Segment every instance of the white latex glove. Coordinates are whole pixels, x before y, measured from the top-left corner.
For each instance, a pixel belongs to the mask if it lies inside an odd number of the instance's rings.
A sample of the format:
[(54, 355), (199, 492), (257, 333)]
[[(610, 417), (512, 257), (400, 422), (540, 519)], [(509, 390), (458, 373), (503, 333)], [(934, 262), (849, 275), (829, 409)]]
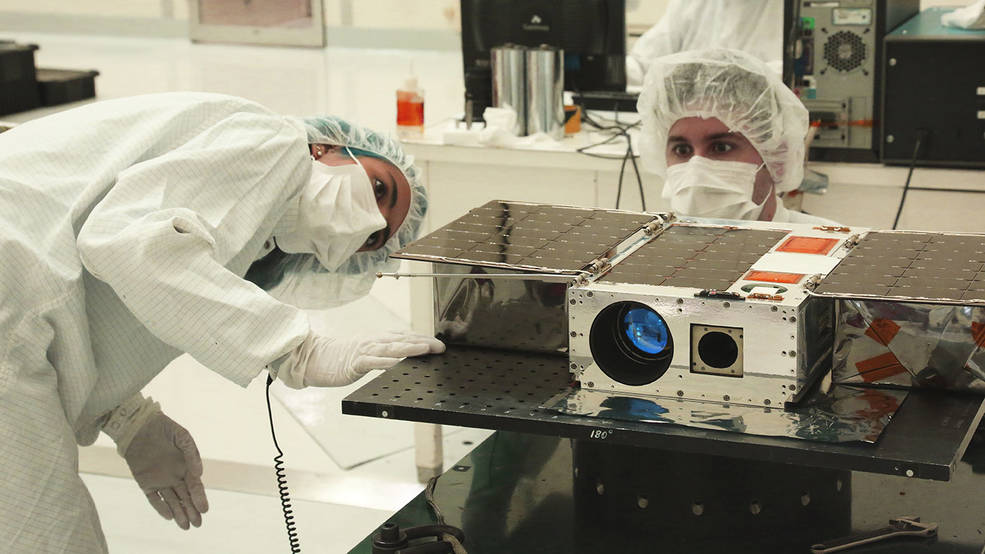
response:
[(343, 386), (354, 382), (373, 369), (385, 369), (397, 364), (402, 358), (445, 352), (445, 345), (434, 337), (406, 332), (386, 332), (379, 335), (341, 338), (325, 337), (312, 333), (293, 351), (275, 364), (277, 375), (288, 386), (294, 388)]
[(179, 527), (186, 530), (192, 525), (199, 527), (202, 522), (201, 514), (208, 511), (208, 502), (201, 478), (203, 470), (202, 461), (194, 441), (188, 431), (161, 412), (158, 404), (137, 394), (112, 412), (103, 430), (115, 440), (120, 453), (126, 461), (134, 478), (152, 506), (165, 519), (174, 520)]

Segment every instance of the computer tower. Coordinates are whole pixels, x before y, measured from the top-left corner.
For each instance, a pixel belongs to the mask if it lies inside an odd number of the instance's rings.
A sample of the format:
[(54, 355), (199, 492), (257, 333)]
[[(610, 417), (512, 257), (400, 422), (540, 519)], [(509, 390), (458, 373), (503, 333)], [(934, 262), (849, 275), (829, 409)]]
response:
[(903, 22), (919, 12), (920, 0), (786, 0), (785, 35), (785, 50), (788, 55), (784, 70), (785, 79), (809, 110), (812, 123), (816, 130), (810, 151), (811, 160), (834, 161), (878, 162), (880, 158), (881, 125), (878, 119), (881, 112), (883, 61), (883, 38)]
[(939, 7), (926, 10), (912, 18), (885, 38), (882, 131), (882, 161), (888, 164), (916, 164), (960, 167), (985, 167), (985, 30), (969, 30), (946, 27), (941, 24), (941, 15), (952, 9)]

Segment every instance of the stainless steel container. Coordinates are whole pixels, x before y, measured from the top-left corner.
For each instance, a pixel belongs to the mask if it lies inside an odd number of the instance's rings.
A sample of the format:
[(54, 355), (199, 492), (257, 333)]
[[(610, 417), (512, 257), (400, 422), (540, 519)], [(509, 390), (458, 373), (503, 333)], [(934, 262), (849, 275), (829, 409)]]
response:
[(512, 131), (518, 136), (526, 136), (526, 64), (525, 55), (526, 49), (522, 46), (509, 44), (491, 48), (492, 92), (492, 107), (511, 108), (517, 113), (516, 122)]
[(562, 139), (564, 132), (563, 83), (564, 81), (563, 50), (545, 45), (526, 50), (527, 100), (526, 104), (527, 118), (527, 134), (543, 132), (556, 139)]

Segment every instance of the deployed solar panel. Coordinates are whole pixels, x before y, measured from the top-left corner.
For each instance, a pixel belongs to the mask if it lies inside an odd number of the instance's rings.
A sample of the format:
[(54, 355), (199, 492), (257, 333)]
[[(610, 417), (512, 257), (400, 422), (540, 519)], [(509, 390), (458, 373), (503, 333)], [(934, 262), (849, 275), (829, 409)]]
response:
[(985, 236), (903, 232), (869, 232), (833, 271), (824, 277), (814, 292), (820, 295), (844, 297), (882, 297), (893, 300), (929, 300), (953, 303), (985, 303)]
[(397, 258), (559, 273), (576, 273), (654, 219), (654, 215), (596, 209), (548, 206), (513, 202), (493, 201), (469, 212), (464, 216), (404, 248), (392, 256)]

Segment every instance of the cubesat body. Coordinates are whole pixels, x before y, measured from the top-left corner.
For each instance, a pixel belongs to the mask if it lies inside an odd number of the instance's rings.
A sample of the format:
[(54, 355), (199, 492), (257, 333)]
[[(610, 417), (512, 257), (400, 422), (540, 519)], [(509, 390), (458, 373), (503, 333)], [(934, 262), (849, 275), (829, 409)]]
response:
[[(405, 248), (397, 257), (435, 263), (435, 321), (436, 331), (452, 343), (517, 350), (549, 352), (567, 356), (572, 376), (583, 388), (620, 394), (776, 407), (800, 401), (822, 374), (831, 370), (840, 298), (897, 299), (951, 303), (981, 303), (985, 296), (981, 270), (985, 267), (985, 241), (948, 235), (870, 232), (866, 229), (777, 223), (676, 219), (671, 215), (492, 201)], [(953, 264), (955, 254), (970, 264), (963, 281), (954, 281), (945, 292), (920, 289), (944, 286), (921, 263)]]
[(598, 278), (569, 288), (570, 363), (574, 373), (585, 388), (775, 407), (797, 401), (822, 370), (830, 368), (833, 337), (833, 302), (808, 295), (804, 285), (811, 276), (827, 273), (837, 263), (846, 241), (852, 236), (850, 230), (816, 229), (810, 226), (788, 225), (784, 230), (752, 225), (741, 227), (678, 222), (664, 226)]

